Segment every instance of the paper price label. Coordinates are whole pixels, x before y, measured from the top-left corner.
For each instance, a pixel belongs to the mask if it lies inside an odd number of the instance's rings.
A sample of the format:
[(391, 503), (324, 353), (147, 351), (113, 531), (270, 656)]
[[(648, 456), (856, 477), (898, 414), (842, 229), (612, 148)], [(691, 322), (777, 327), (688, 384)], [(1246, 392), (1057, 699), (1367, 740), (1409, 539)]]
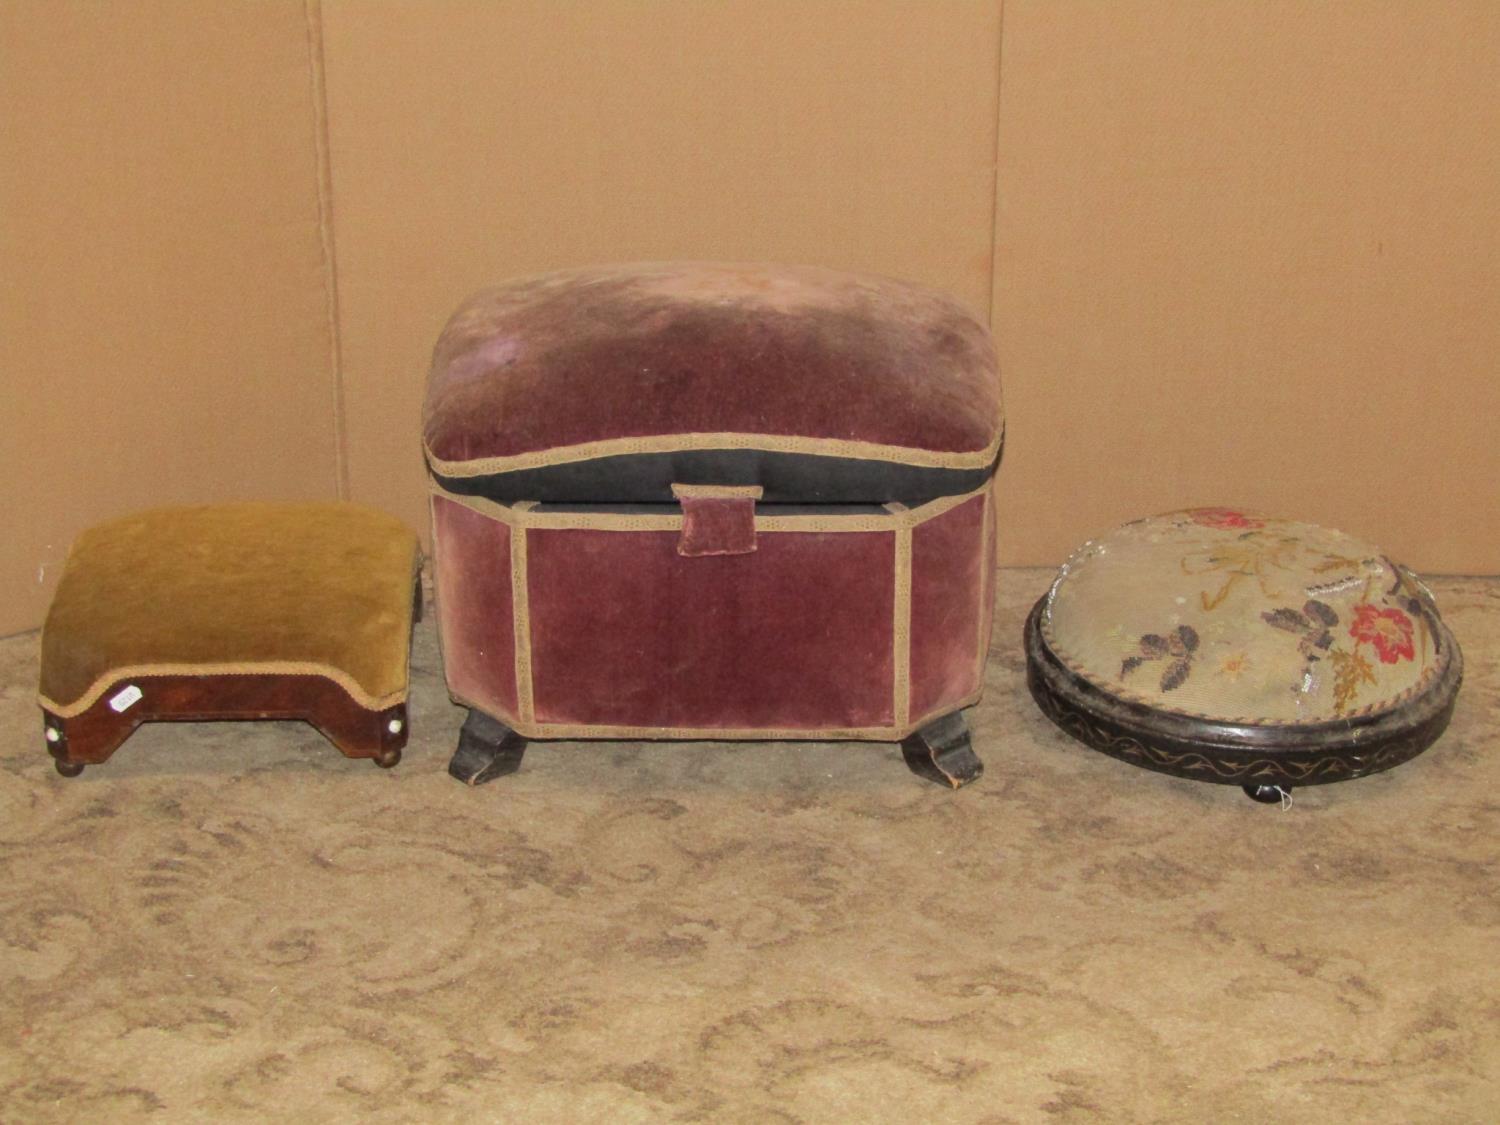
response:
[(143, 698), (143, 693), (139, 687), (133, 684), (124, 688), (109, 700), (109, 705), (116, 713), (123, 713)]

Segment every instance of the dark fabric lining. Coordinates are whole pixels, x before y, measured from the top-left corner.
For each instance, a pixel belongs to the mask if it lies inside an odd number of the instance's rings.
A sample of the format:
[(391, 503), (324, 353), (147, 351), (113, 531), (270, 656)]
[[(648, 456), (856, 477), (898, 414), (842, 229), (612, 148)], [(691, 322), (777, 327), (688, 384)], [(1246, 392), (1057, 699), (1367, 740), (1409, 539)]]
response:
[[(612, 504), (602, 502), (582, 503), (547, 503), (543, 502), (530, 509), (535, 513), (544, 514), (677, 516), (682, 514), (682, 509), (676, 502), (665, 504), (626, 503)], [(773, 511), (767, 511), (764, 502), (760, 500), (755, 507), (763, 514), (782, 516), (806, 516), (827, 515), (832, 516), (889, 515), (889, 510), (878, 504), (776, 504)]]
[(543, 503), (668, 504), (677, 507), (671, 492), (672, 483), (732, 486), (758, 485), (764, 488), (763, 504), (881, 504), (894, 501), (913, 506), (945, 496), (964, 494), (980, 487), (998, 467), (1000, 453), (990, 465), (975, 469), (945, 469), (857, 459), (737, 449), (621, 455), (525, 470), (471, 477), (434, 474), (445, 490), (455, 494), (481, 497), (503, 503), (530, 500)]

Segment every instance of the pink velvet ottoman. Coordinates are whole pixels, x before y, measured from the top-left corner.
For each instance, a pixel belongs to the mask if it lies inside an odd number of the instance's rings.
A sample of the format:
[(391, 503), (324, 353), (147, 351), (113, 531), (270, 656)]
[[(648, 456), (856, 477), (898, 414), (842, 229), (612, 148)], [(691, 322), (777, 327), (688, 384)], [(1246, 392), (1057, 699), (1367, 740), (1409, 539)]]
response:
[(471, 785), (517, 769), (527, 739), (898, 740), (915, 772), (957, 787), (982, 773), (961, 710), (979, 698), (990, 631), (995, 537), (992, 481), (1002, 445), (1003, 415), (993, 347), (985, 328), (949, 297), (899, 281), (802, 267), (671, 262), (568, 271), (513, 282), (474, 296), (452, 316), (435, 349), (424, 413), (441, 641), (449, 693), (471, 710), (449, 772)]

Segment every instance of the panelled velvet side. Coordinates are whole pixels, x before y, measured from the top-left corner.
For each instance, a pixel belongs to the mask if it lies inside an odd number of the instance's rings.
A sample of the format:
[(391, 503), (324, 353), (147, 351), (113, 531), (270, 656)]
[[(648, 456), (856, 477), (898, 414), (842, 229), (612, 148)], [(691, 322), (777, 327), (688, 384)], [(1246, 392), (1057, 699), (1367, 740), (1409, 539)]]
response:
[(982, 685), (985, 677), (985, 667), (991, 647), (998, 578), (998, 534), (996, 481), (992, 478), (983, 495), (988, 514), (984, 524), (982, 550), (982, 578), (984, 593), (981, 610), (979, 643), (980, 649), (976, 656), (978, 677)]
[(511, 530), (508, 525), (441, 496), (433, 496), (434, 563), (442, 654), (450, 694), (499, 718), (512, 717), (517, 713), (517, 698), (511, 560)]
[(990, 589), (986, 585), (993, 550), (985, 540), (994, 523), (985, 516), (993, 495), (990, 489), (914, 529), (912, 548), (911, 644), (910, 670), (911, 688), (910, 716), (914, 721), (940, 710), (950, 710), (980, 689), (980, 637), (988, 638)]
[(528, 541), (533, 687), (537, 722), (568, 725), (620, 725), (678, 728), (814, 730), (889, 726), (893, 721), (893, 538), (885, 532), (763, 533), (751, 554), (685, 558), (677, 553), (677, 533), (532, 529)]

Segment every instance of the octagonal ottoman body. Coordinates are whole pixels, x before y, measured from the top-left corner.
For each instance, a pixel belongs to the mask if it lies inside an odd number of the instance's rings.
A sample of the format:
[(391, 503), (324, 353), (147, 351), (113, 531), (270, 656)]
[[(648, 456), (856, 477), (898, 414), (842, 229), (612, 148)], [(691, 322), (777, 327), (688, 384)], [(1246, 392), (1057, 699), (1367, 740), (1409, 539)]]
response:
[(1041, 709), (1067, 732), (1097, 750), (1147, 769), (1210, 782), (1241, 785), (1257, 801), (1285, 801), (1293, 787), (1349, 780), (1395, 767), (1424, 751), (1446, 729), (1462, 677), (1462, 654), (1420, 579), (1375, 546), (1326, 527), (1223, 508), (1199, 508), (1134, 521), (1084, 545), (1072, 555), (1030, 616), (1025, 632), (1029, 687)]
[(1002, 446), (1002, 400), (988, 332), (950, 298), (902, 282), (803, 267), (669, 263), (576, 270), (521, 280), (475, 295), (454, 314), (436, 346), (424, 412), (440, 631), (448, 690), (471, 711), (449, 772), (472, 784), (517, 768), (526, 738), (853, 739), (900, 741), (914, 770), (957, 786), (980, 773), (960, 711), (979, 697), (990, 630), (994, 555), (993, 477)]

